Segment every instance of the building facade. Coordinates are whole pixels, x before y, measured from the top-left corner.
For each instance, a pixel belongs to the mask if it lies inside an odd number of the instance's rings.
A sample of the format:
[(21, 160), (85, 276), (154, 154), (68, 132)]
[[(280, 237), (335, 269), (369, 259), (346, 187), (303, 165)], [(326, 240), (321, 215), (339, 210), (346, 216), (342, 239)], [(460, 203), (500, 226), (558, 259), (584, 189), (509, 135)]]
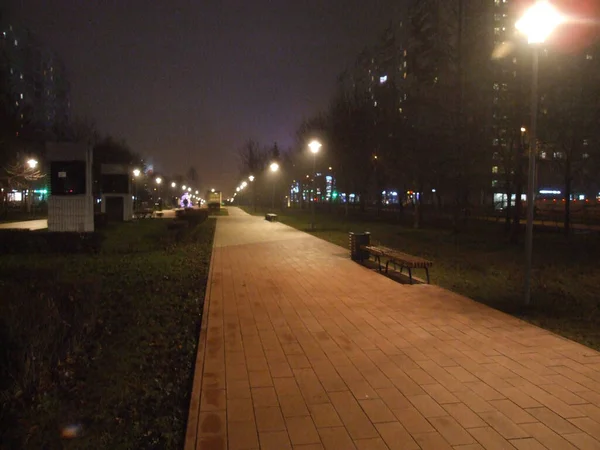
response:
[(30, 135), (42, 133), (46, 136), (53, 133), (56, 129), (69, 123), (71, 111), (70, 94), (70, 87), (64, 63), (56, 53), (46, 47), (31, 31), (10, 22), (5, 18), (0, 18), (0, 53), (2, 57), (2, 64), (4, 89), (8, 94), (11, 112), (18, 120), (20, 132)]

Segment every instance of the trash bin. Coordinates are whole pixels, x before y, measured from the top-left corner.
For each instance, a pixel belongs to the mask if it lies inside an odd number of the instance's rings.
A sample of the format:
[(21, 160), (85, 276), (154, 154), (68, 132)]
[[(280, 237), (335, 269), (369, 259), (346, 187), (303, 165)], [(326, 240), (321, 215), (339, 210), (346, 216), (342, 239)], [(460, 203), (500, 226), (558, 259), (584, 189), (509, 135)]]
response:
[(360, 247), (370, 245), (370, 232), (357, 233), (351, 232), (349, 234), (349, 245), (350, 249), (351, 259), (355, 261), (362, 261), (369, 258), (369, 253), (366, 251), (361, 249)]

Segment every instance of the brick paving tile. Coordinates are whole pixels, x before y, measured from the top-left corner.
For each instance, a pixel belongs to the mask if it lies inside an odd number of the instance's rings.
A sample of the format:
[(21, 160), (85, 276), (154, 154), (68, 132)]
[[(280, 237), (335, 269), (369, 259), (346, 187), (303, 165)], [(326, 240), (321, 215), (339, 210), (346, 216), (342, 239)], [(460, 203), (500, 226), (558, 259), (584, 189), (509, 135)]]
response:
[(600, 450), (600, 441), (593, 438), (589, 435), (585, 433), (576, 433), (574, 434), (565, 435), (565, 439), (566, 439), (573, 444), (580, 450)]
[(309, 406), (310, 413), (316, 426), (320, 428), (329, 427), (333, 427), (342, 426), (342, 422), (333, 405), (331, 404), (315, 404)]
[[(230, 423), (228, 426), (228, 431), (227, 435), (228, 439), (228, 450), (247, 450), (259, 448), (258, 434), (254, 420), (248, 422), (242, 422)], [(205, 448), (199, 445), (198, 449), (203, 449)]]
[(522, 424), (521, 427), (539, 442), (550, 450), (573, 450), (576, 448), (570, 444), (562, 437), (543, 424), (539, 423), (533, 423), (531, 424)]
[(450, 416), (445, 416), (441, 417), (436, 417), (428, 419), (437, 430), (450, 444), (455, 445), (469, 444), (475, 442), (473, 438), (455, 419)]
[(185, 449), (219, 450), (270, 449), (334, 450), (404, 448), (477, 450), (482, 449), (587, 449), (600, 447), (600, 353), (435, 286), (398, 284), (348, 259), (346, 250), (282, 225), (246, 215), (237, 208), (229, 208), (230, 215), (218, 219), (208, 282), (191, 398)]
[(511, 444), (519, 450), (546, 450), (547, 448), (541, 444), (535, 439), (531, 438), (527, 438), (523, 439), (519, 439), (511, 440)]
[(471, 435), (487, 450), (499, 450), (514, 449), (513, 445), (499, 434), (491, 427), (484, 427), (480, 428), (474, 428), (468, 430)]
[(314, 424), (310, 416), (296, 416), (294, 417), (289, 417), (285, 419), (288, 433), (293, 445), (297, 445), (304, 444), (319, 443), (320, 439)]
[(468, 445), (463, 445), (453, 446), (452, 448), (455, 450), (486, 450), (479, 444), (466, 444)]
[(389, 448), (381, 438), (374, 438), (370, 439), (354, 440), (355, 447), (359, 450), (389, 450)]
[(506, 416), (510, 418), (510, 420), (516, 424), (537, 422), (538, 420), (533, 416), (526, 410), (520, 407), (511, 401), (512, 400), (495, 400), (488, 402), (496, 409)]
[(356, 448), (345, 427), (333, 427), (331, 428), (319, 428), (318, 432), (325, 450), (351, 450)]
[(452, 450), (453, 448), (448, 442), (441, 434), (434, 432), (430, 433), (413, 434), (414, 438), (422, 450)]
[(274, 431), (270, 432), (259, 432), (260, 448), (263, 450), (292, 450), (292, 446), (287, 432), (283, 431)]
[(419, 446), (413, 438), (403, 426), (398, 422), (392, 422), (388, 423), (384, 423), (376, 424), (377, 430), (387, 445), (392, 450), (401, 449), (405, 450), (414, 449), (419, 449)]
[(470, 428), (485, 427), (486, 424), (480, 416), (476, 414), (463, 403), (453, 403), (444, 405), (443, 404), (443, 408), (464, 428)]

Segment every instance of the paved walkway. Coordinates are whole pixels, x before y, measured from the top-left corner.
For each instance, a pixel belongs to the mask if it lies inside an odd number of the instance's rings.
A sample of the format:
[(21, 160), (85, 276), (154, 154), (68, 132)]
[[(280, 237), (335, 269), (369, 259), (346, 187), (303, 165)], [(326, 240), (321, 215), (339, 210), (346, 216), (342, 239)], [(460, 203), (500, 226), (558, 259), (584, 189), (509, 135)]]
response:
[(16, 222), (0, 223), (0, 229), (17, 229), (40, 230), (48, 228), (47, 219), (40, 219), (38, 220), (31, 220)]
[(232, 207), (229, 217), (219, 217), (208, 285), (185, 449), (219, 450), (258, 449), (332, 450), (369, 449), (600, 449), (600, 354), (589, 349), (437, 287), (400, 285), (349, 260), (346, 250), (279, 224), (251, 217)]

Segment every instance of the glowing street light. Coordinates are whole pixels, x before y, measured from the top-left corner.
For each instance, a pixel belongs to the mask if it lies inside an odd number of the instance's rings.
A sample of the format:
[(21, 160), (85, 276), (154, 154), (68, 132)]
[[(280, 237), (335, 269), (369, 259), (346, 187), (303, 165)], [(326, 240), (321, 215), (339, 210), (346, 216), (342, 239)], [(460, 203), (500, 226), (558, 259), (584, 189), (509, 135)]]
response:
[[(539, 98), (538, 90), (539, 74), (539, 55), (540, 47), (548, 38), (556, 28), (564, 22), (564, 18), (556, 8), (547, 0), (537, 0), (525, 13), (521, 19), (516, 22), (516, 29), (527, 37), (529, 43), (532, 44), (533, 56), (531, 107), (531, 123), (529, 131), (529, 157), (527, 203), (526, 248), (526, 264), (524, 300), (526, 305), (530, 304), (531, 294), (532, 251), (533, 241), (533, 227), (535, 192), (536, 154), (537, 148), (537, 117)], [(524, 126), (521, 131), (525, 133)]]
[(156, 181), (156, 183), (160, 185), (162, 183), (162, 179), (161, 177), (157, 177), (155, 181)]
[(195, 192), (196, 195), (199, 195), (199, 191), (197, 189)]
[(172, 188), (176, 188), (176, 183), (174, 182), (172, 182), (171, 185)]
[(526, 128), (525, 127), (521, 127), (521, 129), (520, 129), (522, 133), (525, 133), (526, 132)]
[(273, 172), (275, 172), (279, 170), (279, 164), (276, 162), (274, 162), (270, 164), (270, 170)]
[(526, 35), (530, 44), (540, 44), (544, 43), (557, 27), (564, 22), (564, 18), (557, 9), (549, 1), (543, 0), (539, 0), (530, 7), (525, 13), (521, 19), (517, 21), (516, 26), (517, 30), (523, 34)]
[(253, 175), (250, 175), (248, 178), (250, 182), (253, 182), (255, 178)]
[(236, 192), (239, 192), (240, 191), (240, 187), (236, 187)]
[(187, 190), (187, 186), (185, 185), (183, 185), (182, 188), (183, 190)]
[(192, 190), (191, 187), (188, 187), (187, 190), (189, 192), (193, 191)]
[(242, 189), (243, 188), (247, 187), (248, 183), (244, 181), (241, 185)]
[(215, 190), (213, 187), (211, 190), (211, 193), (214, 193), (215, 191)]
[(35, 169), (37, 167), (38, 163), (39, 162), (35, 159), (29, 159), (27, 162), (28, 167), (31, 169)]
[(137, 168), (133, 170), (133, 174), (136, 178), (140, 176), (141, 172), (139, 168), (138, 170)]

